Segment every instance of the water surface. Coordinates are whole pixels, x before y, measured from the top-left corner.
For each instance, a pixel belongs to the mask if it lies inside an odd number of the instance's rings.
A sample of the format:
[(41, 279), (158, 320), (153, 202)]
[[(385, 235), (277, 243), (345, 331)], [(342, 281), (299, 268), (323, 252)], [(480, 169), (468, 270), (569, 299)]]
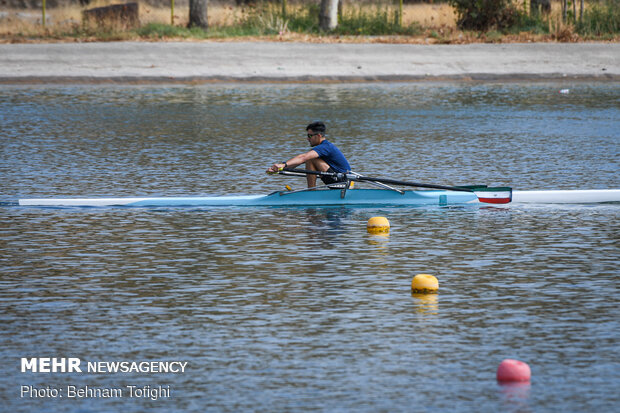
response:
[[(28, 208), (0, 205), (0, 353), (6, 361), (0, 379), (0, 403), (12, 411), (201, 411), (611, 411), (617, 408), (620, 364), (618, 309), (620, 208), (617, 204), (552, 206), (372, 208)], [(265, 176), (267, 166), (307, 149), (304, 126), (317, 118), (327, 122), (331, 138), (347, 155), (357, 172), (433, 183), (510, 185), (518, 189), (620, 188), (620, 87), (616, 84), (437, 84), (118, 86), (3, 87), (0, 96), (0, 175), (0, 201), (9, 203), (23, 197), (177, 195), (266, 193), (289, 184), (302, 188), (302, 179)], [(96, 361), (187, 360), (184, 374), (36, 374), (19, 372), (20, 358), (49, 356)], [(128, 384), (171, 386), (171, 399), (35, 399), (19, 397), (19, 385), (116, 387)], [(494, 371), (504, 357), (528, 361), (534, 374), (530, 387), (498, 386)], [(440, 281), (440, 294), (411, 296), (410, 281), (416, 273), (433, 273)], [(393, 227), (388, 237), (366, 234), (367, 219), (386, 215)]]

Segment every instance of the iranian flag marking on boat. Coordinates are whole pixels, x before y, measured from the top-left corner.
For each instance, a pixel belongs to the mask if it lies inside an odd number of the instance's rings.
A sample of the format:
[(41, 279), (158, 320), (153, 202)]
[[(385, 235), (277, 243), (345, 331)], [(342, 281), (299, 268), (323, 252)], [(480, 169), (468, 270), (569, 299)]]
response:
[(498, 204), (503, 204), (511, 202), (512, 198), (512, 189), (508, 187), (501, 187), (497, 188), (485, 188), (477, 189), (473, 192), (478, 196), (480, 202)]

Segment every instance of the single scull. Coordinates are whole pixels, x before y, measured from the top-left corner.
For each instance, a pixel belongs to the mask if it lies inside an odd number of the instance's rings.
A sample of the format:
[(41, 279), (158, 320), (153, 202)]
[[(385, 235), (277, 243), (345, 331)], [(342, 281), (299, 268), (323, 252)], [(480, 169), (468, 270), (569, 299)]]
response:
[(296, 192), (285, 191), (264, 195), (221, 196), (201, 197), (164, 197), (124, 198), (79, 198), (19, 199), (19, 205), (29, 206), (103, 206), (156, 207), (191, 206), (320, 206), (343, 205), (447, 205), (473, 203), (478, 203), (478, 198), (474, 193), (446, 191), (403, 191), (402, 194), (394, 191), (379, 189), (352, 189), (347, 191), (346, 196), (342, 199), (338, 190), (323, 190)]
[[(487, 203), (494, 204), (521, 203), (585, 203), (620, 202), (620, 190), (572, 190), (550, 191), (512, 191), (510, 187), (462, 186), (453, 186), (437, 185), (400, 181), (391, 179), (366, 177), (355, 173), (341, 174), (293, 169), (285, 169), (279, 174), (291, 176), (305, 176), (309, 174), (334, 176), (341, 182), (311, 189), (278, 191), (267, 195), (256, 195), (189, 197), (66, 198), (19, 199), (18, 204), (24, 206), (40, 206), (63, 207), (68, 206), (91, 207), (117, 206), (134, 207), (162, 207), (239, 206), (412, 206), (435, 205), (443, 206)], [(380, 187), (382, 189), (352, 189), (352, 182), (361, 182)], [(400, 190), (390, 185), (395, 185), (427, 188), (430, 190)]]

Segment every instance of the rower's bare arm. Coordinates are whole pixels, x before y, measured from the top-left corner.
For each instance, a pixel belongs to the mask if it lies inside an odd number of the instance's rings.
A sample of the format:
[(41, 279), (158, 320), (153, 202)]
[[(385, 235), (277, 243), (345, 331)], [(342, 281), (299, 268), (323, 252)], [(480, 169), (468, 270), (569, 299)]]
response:
[(317, 152), (313, 150), (311, 150), (303, 154), (300, 154), (294, 157), (287, 161), (286, 162), (288, 167), (290, 168), (294, 168), (305, 163), (307, 161), (313, 159), (320, 157), (319, 156)]
[(273, 173), (277, 172), (283, 168), (286, 167), (290, 168), (294, 168), (305, 163), (306, 161), (320, 157), (315, 150), (311, 150), (305, 153), (300, 154), (286, 161), (286, 165), (283, 163), (276, 163), (271, 166), (267, 171), (269, 173)]

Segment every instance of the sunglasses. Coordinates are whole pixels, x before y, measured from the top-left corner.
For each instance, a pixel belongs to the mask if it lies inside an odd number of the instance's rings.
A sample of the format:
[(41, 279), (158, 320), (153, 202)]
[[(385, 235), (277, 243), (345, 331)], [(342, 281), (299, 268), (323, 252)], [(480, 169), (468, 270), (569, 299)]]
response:
[(316, 133), (312, 134), (308, 133), (307, 136), (308, 138), (312, 138), (312, 137), (320, 134), (321, 133)]

